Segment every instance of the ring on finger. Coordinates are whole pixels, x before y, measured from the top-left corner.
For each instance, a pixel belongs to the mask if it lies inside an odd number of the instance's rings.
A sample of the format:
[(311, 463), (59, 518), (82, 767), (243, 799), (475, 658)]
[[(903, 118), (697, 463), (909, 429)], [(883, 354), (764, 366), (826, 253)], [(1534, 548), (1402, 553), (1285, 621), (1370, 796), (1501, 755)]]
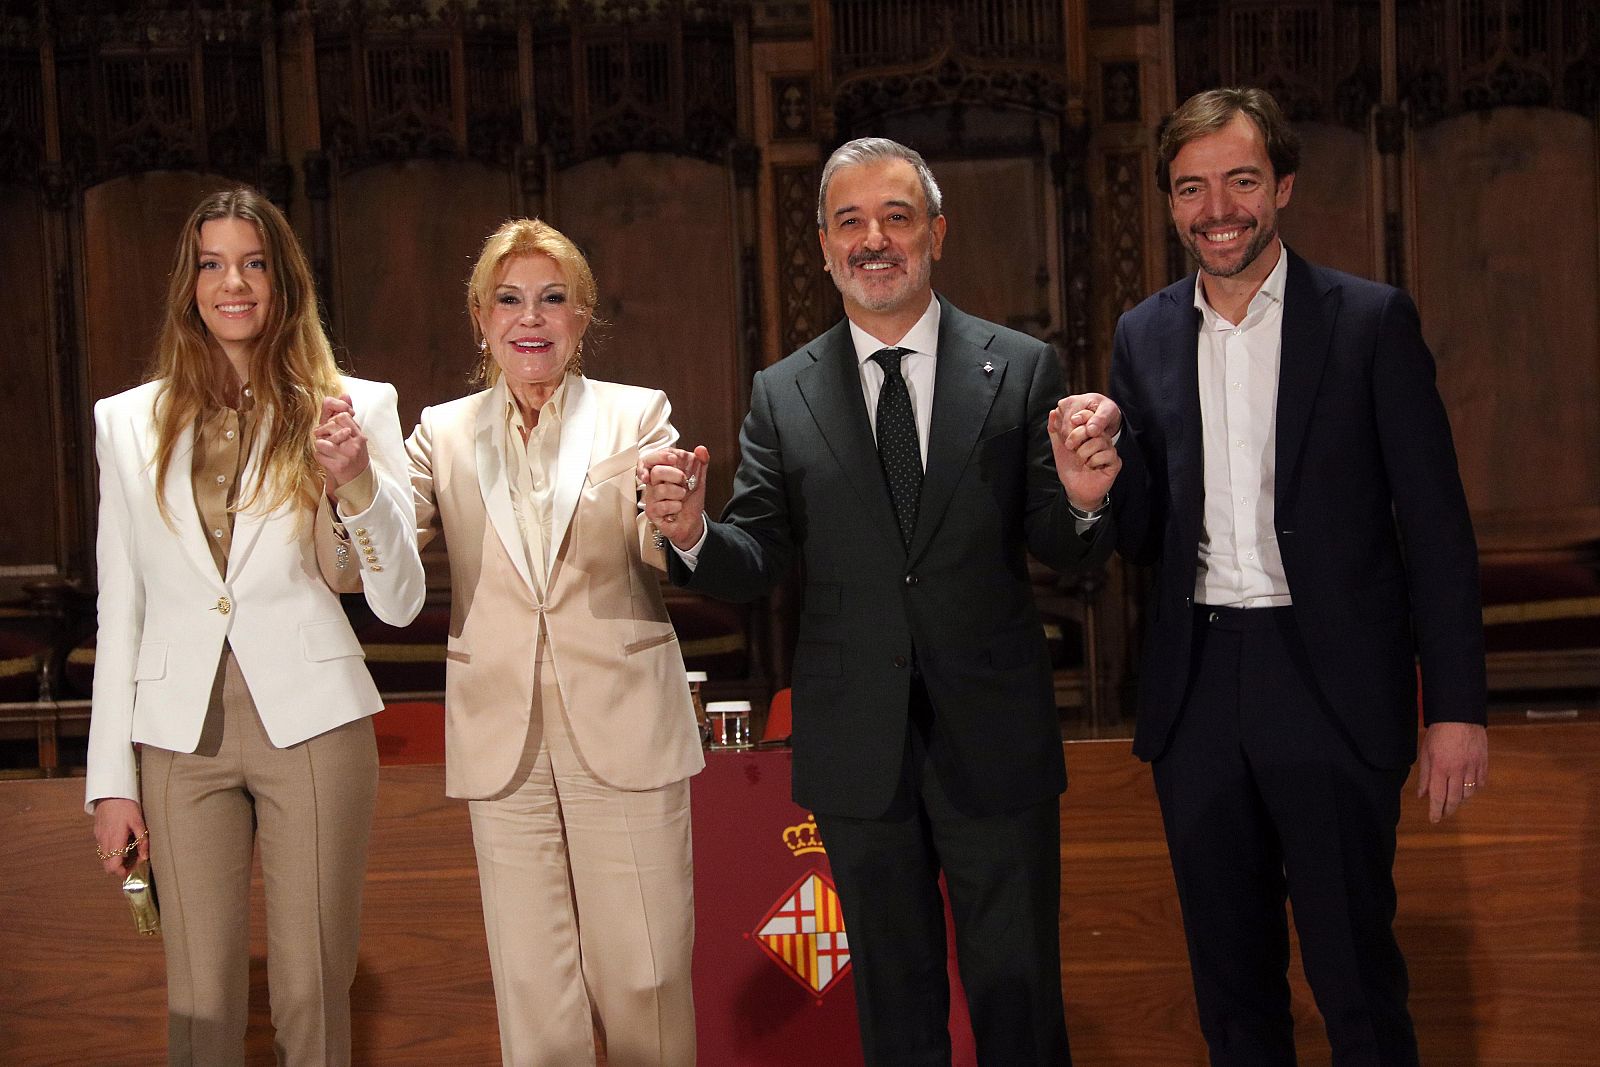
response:
[(686, 485), (688, 491), (693, 492), (696, 488), (698, 484), (698, 476), (692, 473), (687, 476)]

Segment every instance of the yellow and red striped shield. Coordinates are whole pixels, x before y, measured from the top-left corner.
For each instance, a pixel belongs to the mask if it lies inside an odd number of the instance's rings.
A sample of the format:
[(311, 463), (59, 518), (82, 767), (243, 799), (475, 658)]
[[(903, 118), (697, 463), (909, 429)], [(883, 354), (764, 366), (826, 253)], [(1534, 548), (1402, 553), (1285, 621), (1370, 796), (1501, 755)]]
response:
[(768, 913), (755, 932), (755, 939), (772, 959), (815, 995), (822, 996), (850, 967), (849, 945), (837, 892), (829, 877), (813, 868), (806, 873)]

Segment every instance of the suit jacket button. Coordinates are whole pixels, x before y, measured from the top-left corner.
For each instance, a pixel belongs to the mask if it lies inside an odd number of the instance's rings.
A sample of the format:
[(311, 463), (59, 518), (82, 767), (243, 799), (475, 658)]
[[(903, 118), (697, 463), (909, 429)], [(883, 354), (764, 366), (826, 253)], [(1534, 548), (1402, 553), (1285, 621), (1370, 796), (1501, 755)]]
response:
[(918, 576), (914, 574), (907, 574), (904, 579), (905, 585), (913, 587), (918, 585), (920, 580)]
[(893, 657), (893, 665), (898, 668), (903, 668), (907, 666), (907, 658), (902, 655), (897, 655)]
[(228, 615), (232, 607), (230, 599), (226, 596), (222, 596), (217, 599), (214, 609), (223, 615)]

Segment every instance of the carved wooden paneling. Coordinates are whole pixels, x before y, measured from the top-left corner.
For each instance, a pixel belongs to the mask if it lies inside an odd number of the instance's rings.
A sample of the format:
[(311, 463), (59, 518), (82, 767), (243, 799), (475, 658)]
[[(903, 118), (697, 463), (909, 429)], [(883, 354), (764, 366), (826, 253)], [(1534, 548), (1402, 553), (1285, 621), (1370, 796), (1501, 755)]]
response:
[(200, 169), (255, 181), (271, 153), (263, 49), (270, 48), (276, 22), (270, 5), (194, 4), (172, 5), (146, 0), (114, 5), (79, 5), (51, 0), (36, 25), (40, 35), (48, 34), (54, 55), (55, 93), (59, 111), (62, 160), (81, 188), (118, 175), (156, 170)]
[(1371, 0), (1303, 0), (1287, 3), (1270, 0), (1192, 0), (1175, 4), (1174, 27), (1177, 97), (1180, 101), (1199, 91), (1220, 85), (1247, 84), (1269, 88), (1292, 119), (1338, 122), (1361, 129), (1378, 96), (1380, 64), (1379, 5)]
[(854, 70), (903, 65), (908, 57), (931, 57), (946, 53), (978, 58), (1062, 64), (1065, 59), (1062, 4), (1057, 0), (1009, 0), (1000, 4), (989, 0), (831, 0), (834, 69), (843, 76)]
[(730, 5), (712, 0), (680, 0), (676, 3), (618, 4), (556, 10), (540, 24), (533, 55), (536, 108), (545, 146), (559, 166), (630, 150), (674, 151), (710, 160), (720, 159), (735, 136), (736, 91)]
[(0, 183), (31, 182), (36, 178), (44, 157), (43, 83), (37, 49), (9, 46), (9, 35), (0, 34), (0, 60)]
[(783, 354), (793, 351), (837, 322), (843, 314), (835, 286), (823, 269), (816, 219), (816, 200), (820, 167), (810, 164), (772, 166), (773, 195), (777, 208), (778, 317), (780, 344)]
[(948, 224), (942, 259), (934, 265), (933, 281), (936, 289), (965, 311), (1033, 335), (1048, 338), (1060, 328), (1055, 284), (1060, 272), (1049, 240), (1057, 225), (1048, 203), (1050, 176), (1045, 161), (1037, 158), (945, 161), (932, 165), (941, 187)]
[[(1424, 125), (1459, 111), (1508, 106), (1550, 106), (1592, 115), (1600, 101), (1600, 9), (1584, 0), (1397, 0), (1395, 5), (1397, 89), (1414, 122)], [(1378, 103), (1382, 54), (1380, 4), (1373, 0), (1182, 0), (1174, 4), (1174, 58), (1178, 100), (1216, 85), (1249, 84), (1271, 89), (1292, 119), (1320, 121), (1364, 129), (1370, 109)]]
[(1439, 383), (1451, 416), (1470, 505), (1479, 513), (1594, 505), (1600, 493), (1600, 307), (1598, 303), (1595, 124), (1575, 115), (1542, 109), (1503, 109), (1441, 121), (1415, 134), (1417, 276), (1413, 283), (1427, 337), (1439, 361)]
[(1292, 192), (1291, 202), (1279, 215), (1282, 237), (1300, 254), (1318, 263), (1368, 278), (1382, 278), (1383, 264), (1374, 260), (1375, 221), (1382, 208), (1372, 202), (1373, 192), (1370, 178), (1372, 158), (1367, 137), (1343, 126), (1304, 122), (1297, 127), (1302, 141), (1301, 165)]
[(476, 161), (415, 161), (366, 168), (340, 178), (336, 203), (337, 345), (345, 363), (358, 375), (392, 382), (399, 392), (402, 432), (409, 433), (423, 407), (467, 394), (477, 354), (466, 310), (466, 281), (482, 242), (513, 211), (513, 184), (506, 172)]
[(630, 152), (614, 159), (594, 160), (559, 172), (555, 177), (552, 222), (581, 246), (592, 264), (600, 294), (598, 316), (610, 325), (598, 330), (594, 346), (586, 347), (585, 370), (592, 377), (665, 390), (672, 404), (674, 422), (686, 447), (704, 443), (713, 453), (707, 504), (714, 514), (728, 498), (736, 460), (736, 429), (744, 411), (745, 383), (737, 380), (739, 331), (737, 274), (738, 250), (729, 220), (733, 211), (726, 171), (695, 159)]
[(92, 399), (103, 398), (143, 381), (152, 366), (169, 276), (181, 226), (202, 196), (235, 183), (223, 177), (178, 171), (165, 171), (113, 179), (87, 190), (83, 202), (84, 297), (88, 395)]
[(773, 140), (808, 140), (815, 136), (814, 112), (815, 108), (813, 79), (807, 74), (773, 76), (770, 80), (769, 93), (772, 108), (771, 125)]
[(1584, 0), (1399, 0), (1396, 5), (1399, 77), (1402, 97), (1408, 102), (1414, 120), (1423, 125), (1459, 110), (1476, 110), (1502, 106), (1550, 106), (1592, 115), (1600, 97), (1600, 9)]
[(48, 315), (49, 302), (65, 294), (55, 293), (50, 274), (40, 269), (44, 242), (42, 202), (37, 190), (0, 184), (0, 279), (0, 321), (5, 323), (6, 335), (1, 357), (5, 370), (0, 376), (0, 454), (7, 459), (7, 506), (0, 509), (0, 569), (22, 567), (54, 569), (56, 550), (55, 467), (49, 454), (54, 442), (51, 378), (48, 363), (50, 321)]
[[(1018, 0), (1004, 4), (985, 0), (831, 0), (828, 48), (833, 79), (834, 109), (839, 132), (845, 137), (883, 132), (884, 115), (949, 108), (946, 125), (960, 127), (965, 109), (974, 109), (974, 130), (952, 129), (939, 138), (959, 150), (966, 145), (997, 155), (1022, 146), (1015, 134), (996, 138), (995, 126), (1008, 108), (1057, 115), (1067, 107), (1066, 52), (1061, 3), (1048, 0)], [(1036, 148), (1040, 139), (1036, 132), (1030, 136)]]
[(1100, 94), (1101, 118), (1102, 123), (1140, 123), (1143, 117), (1140, 80), (1141, 76), (1140, 65), (1137, 60), (1120, 60), (1101, 64), (1101, 90)]
[(1110, 314), (1106, 317), (1111, 321), (1143, 300), (1148, 294), (1144, 279), (1145, 213), (1144, 193), (1148, 186), (1146, 175), (1148, 167), (1146, 153), (1142, 151), (1116, 151), (1106, 153), (1104, 158), (1103, 241), (1102, 252), (1110, 268), (1105, 296)]

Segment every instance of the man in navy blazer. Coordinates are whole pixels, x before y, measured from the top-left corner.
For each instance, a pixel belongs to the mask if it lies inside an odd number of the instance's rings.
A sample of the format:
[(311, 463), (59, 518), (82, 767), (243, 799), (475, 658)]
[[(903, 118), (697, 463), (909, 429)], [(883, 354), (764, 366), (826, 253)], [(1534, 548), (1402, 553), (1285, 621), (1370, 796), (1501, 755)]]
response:
[[(1116, 332), (1110, 390), (1121, 410), (1119, 449), (1125, 468), (1112, 493), (1121, 552), (1154, 570), (1141, 671), (1135, 753), (1152, 764), (1185, 925), (1202, 1031), (1215, 1065), (1293, 1065), (1285, 896), (1291, 901), (1306, 972), (1339, 1067), (1417, 1063), (1404, 960), (1391, 930), (1396, 906), (1392, 867), (1402, 787), (1417, 752), (1417, 664), (1420, 657), (1425, 722), (1419, 777), (1435, 822), (1486, 784), (1485, 684), (1476, 548), (1445, 412), (1413, 302), (1397, 289), (1311, 265), (1285, 248), (1277, 236), (1276, 213), (1290, 202), (1299, 146), (1274, 100), (1260, 89), (1203, 92), (1180, 107), (1163, 133), (1157, 173), (1177, 230), (1201, 269), (1124, 314)], [(1073, 414), (1074, 440), (1119, 429)]]
[[(755, 376), (732, 498), (720, 523), (703, 520), (705, 452), (647, 457), (646, 512), (676, 547), (668, 569), (676, 582), (727, 600), (753, 600), (799, 563), (805, 584), (793, 676), (794, 800), (815, 812), (844, 909), (866, 1062), (894, 1066), (950, 1063), (944, 915), (937, 878), (945, 874), (955, 922), (959, 965), (981, 1063), (1005, 1067), (1070, 1063), (1059, 983), (1059, 797), (1066, 780), (1049, 660), (1028, 577), (1027, 553), (1059, 569), (1095, 565), (1110, 552), (1112, 529), (1099, 515), (1120, 463), (1108, 437), (1086, 438), (1068, 450), (1060, 368), (1050, 345), (966, 314), (932, 293), (931, 274), (946, 228), (937, 185), (921, 155), (892, 141), (868, 137), (842, 146), (824, 167), (817, 216), (826, 265), (843, 297), (847, 320)], [(1116, 406), (1102, 400), (1098, 418), (1113, 417)]]

